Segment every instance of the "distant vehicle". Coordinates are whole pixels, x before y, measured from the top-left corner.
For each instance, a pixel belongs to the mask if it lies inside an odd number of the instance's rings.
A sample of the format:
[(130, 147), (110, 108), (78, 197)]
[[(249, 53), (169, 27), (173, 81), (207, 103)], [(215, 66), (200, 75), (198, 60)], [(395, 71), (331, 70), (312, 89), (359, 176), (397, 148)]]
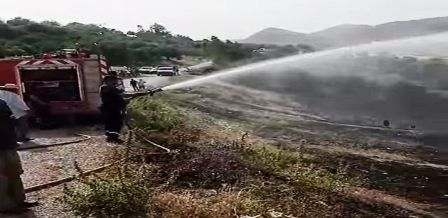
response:
[(109, 71), (116, 72), (117, 75), (120, 76), (124, 77), (132, 75), (131, 74), (131, 72), (128, 67), (124, 66), (111, 66)]
[(179, 71), (177, 66), (159, 66), (157, 69), (157, 75), (160, 76), (175, 76), (179, 74)]
[(207, 62), (205, 62), (194, 66), (188, 67), (187, 71), (186, 72), (192, 75), (203, 75), (208, 74), (217, 70), (218, 70), (218, 67), (211, 61)]
[(138, 69), (139, 74), (140, 73), (145, 74), (157, 74), (157, 68), (154, 67), (144, 66)]

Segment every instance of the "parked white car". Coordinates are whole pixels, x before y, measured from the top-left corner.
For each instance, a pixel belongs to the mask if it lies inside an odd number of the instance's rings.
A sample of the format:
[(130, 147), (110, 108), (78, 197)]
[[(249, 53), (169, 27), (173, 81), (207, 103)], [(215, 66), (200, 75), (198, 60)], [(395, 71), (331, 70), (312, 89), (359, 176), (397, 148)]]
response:
[(179, 71), (177, 66), (159, 66), (157, 69), (157, 75), (160, 76), (174, 76), (178, 75), (178, 71)]
[(131, 72), (129, 68), (125, 66), (111, 66), (110, 69), (110, 71), (116, 72), (119, 76), (127, 76), (131, 75)]
[(147, 74), (157, 74), (157, 68), (148, 66), (144, 66), (138, 69), (139, 74), (140, 73)]

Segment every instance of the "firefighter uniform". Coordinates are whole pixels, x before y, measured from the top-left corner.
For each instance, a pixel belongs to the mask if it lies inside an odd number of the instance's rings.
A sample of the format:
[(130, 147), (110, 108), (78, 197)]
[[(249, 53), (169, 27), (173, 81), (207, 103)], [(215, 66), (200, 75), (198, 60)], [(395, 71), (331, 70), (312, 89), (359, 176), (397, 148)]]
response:
[(13, 116), (16, 120), (16, 134), (18, 141), (22, 141), (21, 142), (29, 140), (27, 136), (28, 130), (29, 130), (28, 125), (28, 121), (30, 110), (30, 109), (19, 95), (12, 91), (15, 89), (11, 89), (9, 90), (0, 90), (0, 99), (4, 100), (6, 102), (13, 114)]
[(19, 156), (17, 150), (16, 134), (14, 128), (14, 121), (12, 116), (12, 112), (6, 103), (6, 102), (0, 99), (0, 138), (2, 141), (0, 144), (0, 212), (18, 211), (24, 206), (25, 197), (24, 188), (20, 176), (23, 172)]
[(126, 103), (122, 95), (123, 94), (123, 90), (118, 89), (117, 86), (116, 78), (108, 76), (104, 79), (106, 83), (100, 87), (100, 93), (102, 102), (101, 109), (104, 121), (107, 140), (113, 142), (120, 142), (119, 137), (120, 131), (123, 125), (124, 111), (126, 107)]

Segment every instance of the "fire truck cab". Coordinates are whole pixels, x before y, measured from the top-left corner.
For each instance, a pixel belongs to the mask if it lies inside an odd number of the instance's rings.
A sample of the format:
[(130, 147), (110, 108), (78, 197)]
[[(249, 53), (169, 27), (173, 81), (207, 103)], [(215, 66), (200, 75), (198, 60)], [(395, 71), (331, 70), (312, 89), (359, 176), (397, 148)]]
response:
[(15, 84), (18, 88), (18, 92), (29, 105), (32, 99), (38, 99), (46, 104), (50, 115), (90, 115), (99, 114), (99, 107), (101, 103), (99, 93), (99, 89), (102, 81), (102, 77), (108, 73), (108, 65), (104, 58), (96, 55), (78, 55), (74, 56), (66, 54), (62, 55), (50, 55), (37, 59), (26, 59), (20, 58), (0, 59), (0, 87), (9, 84)]

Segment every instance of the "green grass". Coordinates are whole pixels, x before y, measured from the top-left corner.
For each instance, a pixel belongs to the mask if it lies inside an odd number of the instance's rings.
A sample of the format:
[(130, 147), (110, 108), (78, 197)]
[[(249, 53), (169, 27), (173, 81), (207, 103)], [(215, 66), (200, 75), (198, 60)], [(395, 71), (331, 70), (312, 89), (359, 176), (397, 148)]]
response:
[(159, 99), (155, 98), (147, 97), (143, 97), (135, 100), (130, 103), (128, 112), (130, 117), (132, 118), (131, 123), (133, 126), (143, 130), (154, 130), (162, 132), (164, 131), (168, 131), (178, 126), (184, 122), (185, 116), (177, 109), (167, 104), (163, 101)]
[(78, 216), (87, 217), (100, 217), (121, 216), (132, 217), (143, 216), (148, 213), (148, 207), (151, 194), (150, 189), (131, 180), (115, 179), (102, 180), (100, 179), (93, 179), (92, 181), (86, 182), (75, 188), (65, 188), (63, 200), (73, 213)]
[(279, 171), (284, 170), (289, 167), (300, 162), (300, 157), (296, 153), (279, 149), (271, 146), (262, 146), (260, 147), (252, 148), (243, 150), (242, 155), (244, 159), (248, 161), (252, 164), (263, 168), (270, 171)]

